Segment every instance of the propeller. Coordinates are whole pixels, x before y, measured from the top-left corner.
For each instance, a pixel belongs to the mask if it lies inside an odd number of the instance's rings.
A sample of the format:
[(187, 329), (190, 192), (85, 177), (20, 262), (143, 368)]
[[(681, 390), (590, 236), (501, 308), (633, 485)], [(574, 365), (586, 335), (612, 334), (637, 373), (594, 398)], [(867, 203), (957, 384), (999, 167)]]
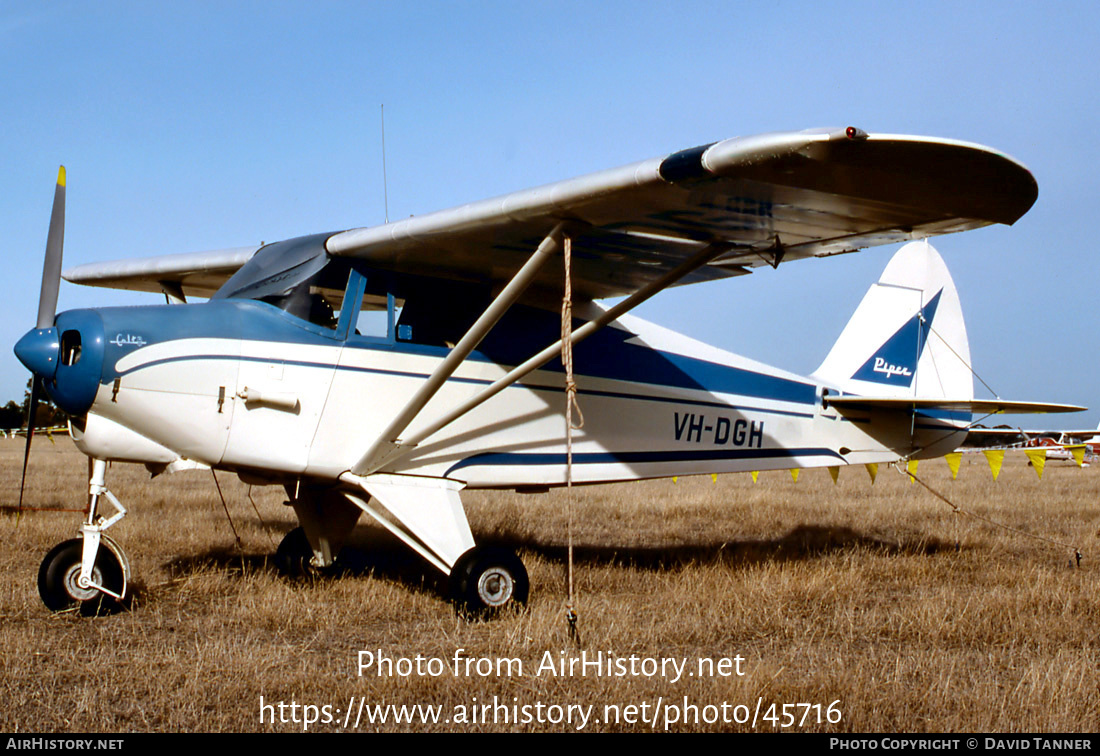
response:
[(37, 375), (31, 378), (31, 391), (26, 414), (27, 422), (27, 434), (23, 464), (18, 507), (20, 511), (22, 509), (27, 468), (35, 424), (37, 405), (39, 400), (40, 384)]
[[(46, 246), (36, 329), (41, 332), (54, 327), (60, 282), (64, 239), (66, 182), (66, 169), (62, 165), (59, 169)], [(18, 508), (22, 508), (27, 468), (35, 424), (38, 403), (43, 389), (41, 372), (32, 369), (31, 393), (27, 411), (27, 438), (24, 456)], [(56, 370), (57, 356), (47, 356), (46, 363)]]
[(36, 327), (40, 329), (53, 327), (54, 323), (61, 275), (62, 257), (64, 238), (66, 186), (66, 172), (64, 166), (60, 166), (51, 215), (46, 247), (38, 313)]

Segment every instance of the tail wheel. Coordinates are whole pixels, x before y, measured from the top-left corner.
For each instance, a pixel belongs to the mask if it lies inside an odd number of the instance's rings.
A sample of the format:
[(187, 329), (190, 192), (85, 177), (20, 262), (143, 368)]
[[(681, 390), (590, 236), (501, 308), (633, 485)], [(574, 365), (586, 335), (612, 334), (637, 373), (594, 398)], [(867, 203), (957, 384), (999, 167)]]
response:
[[(83, 540), (77, 537), (59, 544), (48, 553), (41, 564), (38, 577), (39, 592), (45, 606), (52, 611), (61, 611), (79, 606), (83, 614), (96, 615), (111, 613), (119, 608), (118, 601), (94, 588), (80, 586), (79, 581), (82, 560)], [(93, 582), (119, 595), (125, 595), (125, 568), (111, 549), (101, 546), (98, 551), (91, 577)]]
[(473, 614), (489, 614), (498, 612), (510, 606), (520, 606), (526, 603), (529, 592), (529, 579), (523, 563), (513, 551), (492, 547), (476, 547), (466, 552), (455, 564), (450, 575), (450, 591), (452, 599)]

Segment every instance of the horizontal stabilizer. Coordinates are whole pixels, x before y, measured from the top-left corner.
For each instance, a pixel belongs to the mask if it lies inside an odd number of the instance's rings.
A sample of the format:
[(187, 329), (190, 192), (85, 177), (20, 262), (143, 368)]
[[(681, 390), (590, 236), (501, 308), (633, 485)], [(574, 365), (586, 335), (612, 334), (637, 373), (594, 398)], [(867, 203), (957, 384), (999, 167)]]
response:
[(961, 412), (969, 412), (975, 414), (1039, 414), (1086, 411), (1085, 407), (1063, 404), (999, 400), (957, 400), (906, 398), (896, 397), (886, 398), (844, 396), (827, 398), (828, 404), (842, 412), (846, 409), (873, 410), (939, 410)]

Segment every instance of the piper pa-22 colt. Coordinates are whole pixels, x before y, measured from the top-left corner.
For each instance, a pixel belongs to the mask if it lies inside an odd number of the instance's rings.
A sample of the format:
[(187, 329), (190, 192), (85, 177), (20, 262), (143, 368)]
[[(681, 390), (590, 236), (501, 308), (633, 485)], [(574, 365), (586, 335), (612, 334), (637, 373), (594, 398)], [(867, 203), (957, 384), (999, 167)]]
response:
[[(330, 567), (363, 511), (447, 576), (454, 600), (476, 611), (525, 602), (529, 588), (525, 567), (512, 551), (476, 546), (459, 497), (465, 488), (539, 490), (573, 481), (586, 484), (696, 474), (864, 464), (940, 455), (961, 444), (973, 413), (1067, 411), (1077, 407), (975, 400), (962, 314), (951, 276), (925, 237), (1015, 221), (1033, 205), (1038, 186), (1024, 165), (980, 145), (939, 139), (866, 133), (851, 127), (735, 138), (517, 193), (373, 227), (307, 236), (255, 247), (83, 265), (64, 273), (69, 282), (164, 293), (169, 305), (67, 311), (55, 316), (63, 237), (64, 171), (59, 180), (47, 247), (37, 325), (16, 346), (17, 357), (33, 372), (35, 400), (42, 389), (71, 416), (73, 440), (91, 460), (90, 506), (79, 536), (48, 553), (39, 572), (39, 592), (50, 610), (125, 596), (129, 569), (123, 551), (105, 532), (126, 512), (104, 481), (108, 460), (144, 463), (153, 473), (196, 467), (233, 471), (246, 483), (283, 485), (300, 523), (278, 547), (279, 564), (294, 569)], [(907, 241), (866, 297), (817, 373), (804, 378), (722, 351), (626, 315), (664, 287), (749, 274), (753, 269)], [(562, 340), (575, 344), (575, 381), (585, 417), (567, 466)], [(561, 314), (566, 279), (577, 303), (571, 318)], [(596, 300), (626, 297), (610, 308)]]

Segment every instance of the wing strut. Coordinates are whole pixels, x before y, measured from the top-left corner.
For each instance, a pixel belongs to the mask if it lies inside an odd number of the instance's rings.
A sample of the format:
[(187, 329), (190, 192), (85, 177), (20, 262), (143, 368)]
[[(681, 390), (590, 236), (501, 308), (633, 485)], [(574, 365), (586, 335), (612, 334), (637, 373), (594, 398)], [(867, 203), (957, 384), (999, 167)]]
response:
[(381, 465), (375, 464), (393, 450), (402, 446), (399, 436), (409, 425), (472, 351), (477, 347), (495, 324), (523, 293), (547, 259), (558, 252), (562, 242), (563, 224), (559, 223), (544, 239), (529, 259), (482, 314), (401, 411), (384, 430), (352, 470), (356, 475), (376, 471)]
[[(415, 450), (418, 444), (562, 353), (563, 339), (559, 339), (480, 392), (423, 429), (406, 439), (385, 444), (380, 441), (393, 436), (385, 433), (350, 471), (356, 475), (364, 476), (377, 472), (393, 462)], [(572, 332), (570, 342), (575, 344), (644, 302), (660, 291), (717, 257), (730, 251), (732, 245), (724, 242), (714, 242), (704, 247), (678, 266), (639, 289), (621, 302)]]

